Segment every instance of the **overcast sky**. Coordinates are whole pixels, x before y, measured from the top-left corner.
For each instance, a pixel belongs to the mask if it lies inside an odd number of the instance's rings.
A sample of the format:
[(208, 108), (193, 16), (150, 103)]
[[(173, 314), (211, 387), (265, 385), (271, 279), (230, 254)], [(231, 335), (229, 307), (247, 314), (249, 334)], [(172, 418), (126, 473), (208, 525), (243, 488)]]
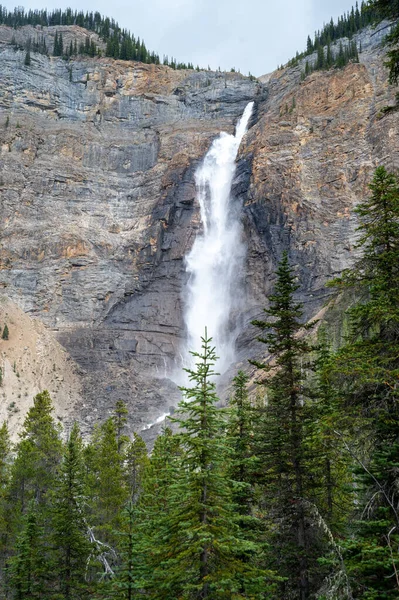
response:
[[(144, 39), (148, 48), (162, 55), (167, 54), (185, 62), (190, 62), (214, 69), (220, 67), (225, 70), (235, 67), (245, 74), (249, 72), (257, 76), (270, 72), (293, 56), (297, 50), (302, 51), (306, 43), (307, 34), (311, 35), (333, 16), (334, 20), (353, 5), (351, 0), (142, 0), (135, 2), (92, 0), (66, 1), (58, 0), (28, 1), (19, 3), (26, 8), (57, 8), (70, 6), (80, 10), (98, 11), (117, 20), (119, 24)], [(16, 3), (3, 0), (1, 4), (12, 10)]]

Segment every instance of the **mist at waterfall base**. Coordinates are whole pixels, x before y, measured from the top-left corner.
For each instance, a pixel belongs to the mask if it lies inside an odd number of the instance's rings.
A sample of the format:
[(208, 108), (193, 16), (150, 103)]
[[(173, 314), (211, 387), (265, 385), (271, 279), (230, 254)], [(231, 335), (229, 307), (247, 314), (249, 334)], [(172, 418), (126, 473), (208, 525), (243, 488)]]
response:
[[(243, 294), (240, 278), (242, 273), (246, 250), (242, 237), (242, 227), (239, 206), (232, 200), (231, 189), (236, 167), (236, 160), (240, 144), (247, 130), (254, 103), (249, 102), (237, 124), (234, 135), (223, 132), (213, 142), (203, 161), (196, 171), (195, 180), (202, 224), (202, 232), (197, 235), (191, 250), (185, 258), (186, 269), (188, 280), (183, 300), (185, 306), (184, 317), (186, 337), (179, 362), (168, 377), (179, 385), (188, 385), (188, 375), (183, 369), (195, 369), (196, 358), (189, 351), (200, 352), (205, 329), (216, 349), (218, 359), (214, 370), (222, 375), (235, 360), (235, 342), (239, 331), (235, 321), (240, 311)], [(164, 413), (153, 422), (145, 425), (143, 432), (164, 421), (171, 413)]]

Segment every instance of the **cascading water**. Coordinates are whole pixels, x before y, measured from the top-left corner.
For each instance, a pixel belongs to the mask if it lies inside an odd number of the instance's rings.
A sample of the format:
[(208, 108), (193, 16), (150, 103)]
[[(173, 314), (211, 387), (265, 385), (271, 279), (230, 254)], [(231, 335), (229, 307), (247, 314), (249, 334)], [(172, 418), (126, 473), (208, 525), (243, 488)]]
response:
[[(224, 372), (234, 360), (234, 344), (238, 328), (230, 325), (231, 314), (239, 308), (240, 295), (239, 284), (239, 275), (245, 254), (245, 247), (242, 241), (242, 229), (238, 210), (231, 203), (231, 188), (235, 170), (235, 163), (239, 147), (248, 126), (254, 103), (250, 102), (246, 107), (244, 112), (236, 127), (235, 136), (222, 132), (214, 142), (195, 174), (195, 178), (203, 228), (203, 233), (197, 237), (191, 251), (186, 257), (186, 270), (189, 275), (186, 298), (185, 321), (187, 336), (182, 358), (183, 367), (192, 367), (194, 362), (189, 350), (199, 351), (206, 326), (220, 358), (216, 366), (220, 373)], [(142, 431), (147, 430), (162, 422), (168, 417), (170, 413), (165, 413), (152, 422), (147, 424)], [(179, 384), (183, 383), (181, 365), (172, 378)]]
[(236, 166), (235, 162), (240, 144), (248, 126), (254, 103), (250, 102), (246, 107), (244, 112), (236, 127), (235, 136), (224, 132), (215, 140), (195, 174), (195, 178), (203, 228), (203, 233), (197, 236), (191, 251), (186, 257), (186, 270), (189, 276), (187, 289), (185, 319), (187, 338), (184, 361), (188, 365), (193, 364), (189, 350), (199, 351), (202, 337), (207, 326), (208, 335), (212, 337), (219, 359), (217, 369), (220, 373), (224, 372), (234, 360), (234, 346), (237, 333), (236, 327), (230, 325), (230, 319), (239, 302), (239, 275), (245, 254), (245, 249), (242, 239), (242, 229), (238, 210), (231, 201), (231, 188)]

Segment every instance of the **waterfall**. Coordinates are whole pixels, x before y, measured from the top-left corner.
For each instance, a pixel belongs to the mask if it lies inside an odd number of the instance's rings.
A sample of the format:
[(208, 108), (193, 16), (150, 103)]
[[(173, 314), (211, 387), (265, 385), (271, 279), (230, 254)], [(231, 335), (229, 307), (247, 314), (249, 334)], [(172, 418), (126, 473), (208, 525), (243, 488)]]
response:
[[(216, 366), (218, 372), (222, 373), (234, 362), (234, 348), (237, 331), (237, 326), (231, 324), (231, 317), (240, 307), (241, 296), (239, 279), (245, 255), (245, 247), (242, 240), (242, 229), (238, 207), (231, 202), (231, 188), (236, 166), (235, 162), (240, 144), (248, 126), (254, 103), (250, 102), (246, 107), (233, 135), (222, 132), (212, 145), (195, 174), (195, 179), (203, 229), (202, 233), (197, 236), (191, 250), (185, 259), (187, 272), (189, 276), (184, 300), (186, 307), (184, 317), (187, 335), (181, 358), (182, 366), (192, 367), (194, 362), (189, 350), (200, 351), (202, 338), (206, 327), (213, 340), (219, 359)], [(164, 421), (171, 414), (167, 412), (143, 427), (142, 431), (148, 430)], [(178, 384), (187, 384), (180, 366), (170, 377)]]
[(239, 308), (240, 294), (239, 277), (245, 254), (239, 210), (231, 201), (231, 188), (236, 166), (235, 162), (240, 144), (247, 129), (254, 102), (250, 102), (246, 107), (244, 112), (236, 127), (235, 136), (224, 132), (215, 140), (195, 174), (195, 179), (203, 229), (202, 233), (197, 236), (193, 246), (186, 258), (186, 271), (189, 275), (185, 298), (186, 311), (184, 315), (187, 334), (184, 362), (189, 365), (193, 363), (189, 350), (199, 351), (201, 346), (201, 339), (207, 326), (208, 335), (212, 337), (219, 359), (216, 369), (222, 374), (234, 360), (234, 348), (238, 328), (230, 322), (234, 311)]

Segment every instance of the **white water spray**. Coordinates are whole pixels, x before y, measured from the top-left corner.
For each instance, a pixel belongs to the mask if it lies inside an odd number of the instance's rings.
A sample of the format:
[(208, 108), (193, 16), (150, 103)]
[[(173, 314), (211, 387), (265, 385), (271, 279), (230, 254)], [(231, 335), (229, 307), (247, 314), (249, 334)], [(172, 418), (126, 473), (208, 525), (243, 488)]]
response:
[(231, 188), (236, 166), (235, 162), (240, 144), (247, 129), (254, 103), (250, 101), (236, 127), (235, 136), (222, 132), (214, 142), (195, 174), (195, 178), (203, 228), (203, 233), (197, 237), (191, 251), (186, 258), (186, 270), (189, 275), (186, 300), (185, 322), (187, 331), (186, 365), (193, 364), (188, 350), (200, 351), (202, 337), (206, 326), (220, 358), (217, 364), (217, 370), (222, 374), (234, 360), (234, 346), (238, 328), (230, 322), (234, 309), (238, 308), (240, 296), (239, 277), (246, 250), (242, 241), (242, 229), (238, 210), (231, 203)]

